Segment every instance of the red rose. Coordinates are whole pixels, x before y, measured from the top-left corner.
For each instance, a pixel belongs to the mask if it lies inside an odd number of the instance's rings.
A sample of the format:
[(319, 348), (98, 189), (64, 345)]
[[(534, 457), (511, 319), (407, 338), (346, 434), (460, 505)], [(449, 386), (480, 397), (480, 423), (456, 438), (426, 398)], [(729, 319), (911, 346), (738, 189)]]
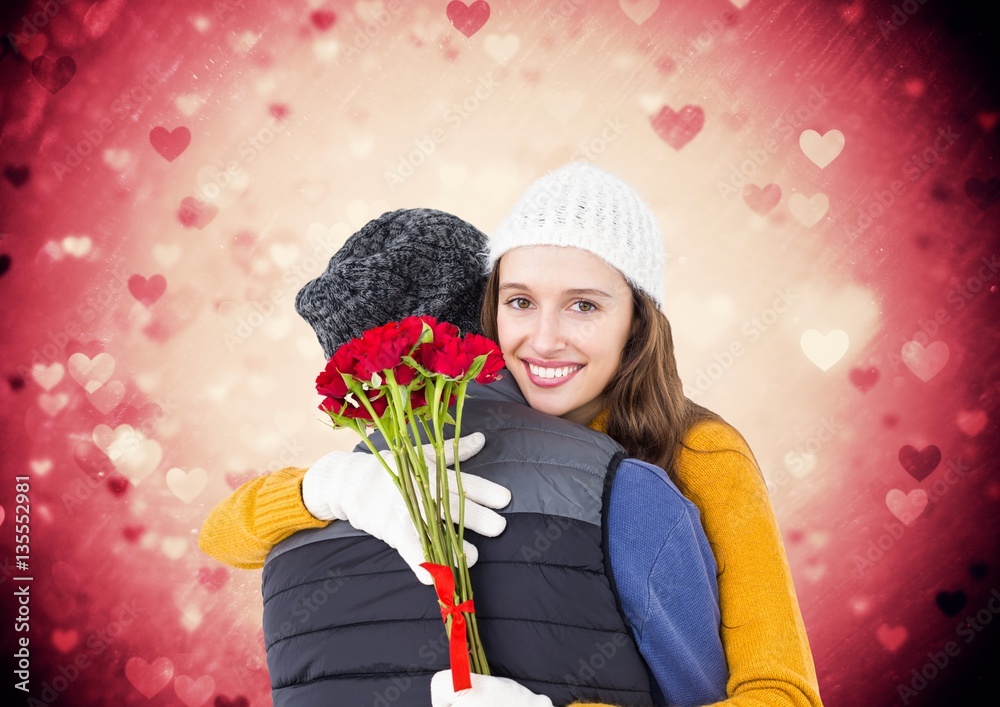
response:
[(423, 344), (419, 347), (422, 363), (427, 370), (454, 379), (459, 379), (465, 374), (472, 361), (462, 347), (461, 339), (453, 337), (436, 338), (433, 343)]
[(463, 341), (463, 348), (472, 360), (483, 355), (487, 355), (484, 366), (476, 378), (476, 382), (483, 384), (489, 383), (498, 379), (497, 373), (504, 368), (505, 363), (502, 352), (497, 343), (486, 337), (471, 333), (466, 335)]
[(427, 318), (432, 320), (431, 327), (434, 334), (434, 339), (436, 340), (440, 339), (444, 340), (459, 337), (460, 331), (457, 326), (446, 321), (438, 322), (433, 322), (433, 318), (429, 317)]
[[(328, 397), (320, 404), (319, 409), (325, 412), (331, 411), (348, 418), (372, 421), (372, 416), (362, 402), (352, 395), (353, 404), (346, 397)], [(376, 415), (381, 419), (388, 407), (387, 397), (378, 390), (372, 389), (365, 392), (367, 398)]]
[[(388, 403), (387, 396), (378, 390), (371, 389), (365, 392), (368, 400), (376, 415), (380, 418), (384, 415), (388, 407)], [(346, 417), (370, 421), (374, 419), (362, 402), (357, 401), (358, 407), (354, 407), (352, 404), (348, 403), (348, 407), (343, 411)]]
[(357, 360), (352, 344), (353, 340), (338, 348), (328, 361), (325, 368), (316, 378), (316, 389), (320, 394), (334, 398), (342, 398), (348, 393), (349, 389), (341, 374), (342, 373), (356, 377)]
[(398, 383), (408, 384), (412, 378), (412, 374), (400, 368), (408, 366), (402, 360), (403, 356), (410, 354), (420, 337), (423, 325), (416, 317), (409, 317), (400, 322), (391, 322), (379, 327), (367, 330), (360, 339), (355, 340), (354, 346), (360, 366), (359, 376), (370, 381), (372, 373), (394, 368)]

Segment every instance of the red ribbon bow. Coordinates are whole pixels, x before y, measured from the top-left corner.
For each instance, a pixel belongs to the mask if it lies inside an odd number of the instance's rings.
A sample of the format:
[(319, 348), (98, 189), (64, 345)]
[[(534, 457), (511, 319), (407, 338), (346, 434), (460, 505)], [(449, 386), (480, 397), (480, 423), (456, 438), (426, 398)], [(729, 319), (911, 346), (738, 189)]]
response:
[(423, 562), (420, 566), (426, 569), (432, 576), (441, 608), (442, 619), (447, 626), (447, 618), (450, 614), (454, 617), (450, 637), (450, 662), (453, 678), (453, 691), (471, 689), (470, 666), (465, 617), (464, 613), (474, 613), (473, 600), (470, 599), (457, 605), (454, 604), (454, 596), (455, 582), (452, 567), (445, 565)]

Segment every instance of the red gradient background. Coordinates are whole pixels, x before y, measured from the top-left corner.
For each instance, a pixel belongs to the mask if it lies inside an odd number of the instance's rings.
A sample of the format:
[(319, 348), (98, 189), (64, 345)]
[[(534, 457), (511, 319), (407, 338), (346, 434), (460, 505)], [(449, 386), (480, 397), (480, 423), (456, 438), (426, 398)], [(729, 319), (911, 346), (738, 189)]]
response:
[[(5, 3), (0, 78), (0, 347), (3, 475), (0, 490), (0, 587), (5, 665), (19, 636), (30, 636), (31, 695), (73, 705), (270, 704), (260, 625), (259, 571), (234, 571), (199, 553), (195, 535), (210, 507), (249, 477), (354, 445), (349, 433), (332, 434), (318, 422), (311, 382), (324, 361), (311, 330), (293, 311), (294, 296), (351, 232), (387, 209), (423, 206), (452, 211), (489, 233), (531, 180), (572, 159), (592, 160), (634, 184), (657, 212), (669, 254), (666, 303), (688, 396), (720, 412), (745, 434), (769, 478), (827, 706), (992, 704), (998, 693), (986, 669), (1000, 642), (997, 314), (1000, 194), (995, 23), (969, 3), (911, 2), (493, 2), (486, 24), (452, 26), (444, 2), (140, 2)], [(30, 483), (30, 633), (16, 633), (15, 540), (15, 475)]]

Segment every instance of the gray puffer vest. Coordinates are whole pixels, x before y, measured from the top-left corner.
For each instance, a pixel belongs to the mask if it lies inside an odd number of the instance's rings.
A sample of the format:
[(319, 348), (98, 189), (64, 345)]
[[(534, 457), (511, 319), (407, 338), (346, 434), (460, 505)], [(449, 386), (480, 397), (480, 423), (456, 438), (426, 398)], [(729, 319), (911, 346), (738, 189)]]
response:
[[(462, 470), (502, 484), (512, 492), (512, 502), (501, 511), (508, 523), (497, 539), (466, 531), (466, 538), (479, 549), (479, 560), (470, 570), (479, 629), (492, 675), (513, 679), (535, 693), (548, 695), (556, 706), (585, 700), (620, 705), (652, 705), (649, 672), (620, 608), (604, 549), (606, 534), (603, 511), (616, 467), (625, 454), (619, 445), (601, 432), (536, 411), (527, 406), (512, 376), (507, 371), (503, 379), (487, 386), (471, 384), (464, 408), (462, 435), (481, 430), (487, 436), (484, 449), (461, 465)], [(448, 643), (434, 589), (419, 582), (394, 549), (340, 520), (324, 528), (300, 531), (272, 548), (263, 569), (264, 632), (274, 707), (351, 706), (429, 706), (431, 678), (435, 672), (449, 668)], [(375, 447), (385, 449), (384, 441), (376, 434)], [(368, 450), (361, 442), (355, 451)]]

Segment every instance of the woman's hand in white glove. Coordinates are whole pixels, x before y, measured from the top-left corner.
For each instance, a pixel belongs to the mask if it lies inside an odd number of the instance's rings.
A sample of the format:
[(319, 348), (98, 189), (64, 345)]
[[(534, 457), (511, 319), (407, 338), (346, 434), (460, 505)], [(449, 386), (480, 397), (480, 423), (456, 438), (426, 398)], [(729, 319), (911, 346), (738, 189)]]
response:
[(475, 674), (471, 675), (472, 688), (457, 693), (453, 691), (453, 679), (451, 669), (434, 673), (431, 683), (431, 695), (433, 707), (553, 707), (553, 703), (548, 697), (536, 694), (511, 679)]
[[(346, 520), (354, 527), (382, 540), (398, 551), (423, 584), (432, 585), (433, 581), (429, 573), (419, 565), (425, 561), (422, 546), (402, 496), (380, 461), (371, 453), (335, 451), (323, 457), (307, 470), (302, 481), (303, 502), (310, 513), (321, 520)], [(462, 486), (466, 496), (464, 523), (466, 528), (486, 536), (495, 537), (505, 529), (506, 519), (492, 509), (504, 508), (510, 502), (510, 492), (504, 486), (461, 471)], [(465, 461), (481, 450), (485, 443), (485, 436), (478, 432), (459, 439), (459, 461)], [(459, 509), (458, 489), (454, 470), (449, 470), (449, 489), (452, 520), (457, 522)], [(464, 545), (469, 567), (478, 560), (478, 550), (466, 540)], [(450, 467), (454, 462), (454, 445), (452, 439), (445, 443), (445, 460)], [(432, 470), (435, 463), (433, 446), (428, 444), (422, 448)], [(391, 452), (383, 451), (381, 455), (391, 469), (395, 467)]]

